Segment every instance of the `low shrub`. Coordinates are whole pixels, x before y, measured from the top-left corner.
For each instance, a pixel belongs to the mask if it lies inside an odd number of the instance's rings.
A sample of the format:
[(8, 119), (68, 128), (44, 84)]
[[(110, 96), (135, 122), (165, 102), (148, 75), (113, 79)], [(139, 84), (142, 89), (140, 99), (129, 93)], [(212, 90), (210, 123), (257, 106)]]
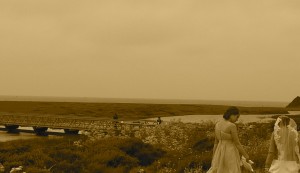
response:
[(139, 161), (139, 165), (143, 166), (147, 166), (150, 165), (156, 160), (162, 157), (165, 153), (166, 152), (162, 150), (149, 144), (143, 143), (141, 140), (135, 139), (131, 140), (128, 140), (125, 142), (120, 146), (119, 146), (121, 150), (125, 152), (127, 154), (138, 159)]

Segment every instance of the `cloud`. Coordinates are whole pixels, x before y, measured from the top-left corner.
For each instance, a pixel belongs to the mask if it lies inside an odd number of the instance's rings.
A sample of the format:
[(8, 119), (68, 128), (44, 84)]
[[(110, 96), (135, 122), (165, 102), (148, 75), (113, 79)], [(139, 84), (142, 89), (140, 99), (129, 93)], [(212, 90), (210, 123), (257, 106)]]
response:
[[(0, 60), (0, 79), (7, 81), (5, 92), (14, 93), (9, 86), (18, 84), (19, 77), (27, 87), (26, 92), (35, 94), (35, 90), (31, 90), (32, 82), (39, 83), (44, 89), (38, 90), (42, 96), (47, 90), (46, 82), (60, 83), (65, 92), (69, 86), (81, 85), (87, 95), (108, 96), (117, 90), (117, 86), (122, 84), (128, 86), (121, 90), (134, 97), (147, 96), (147, 92), (151, 87), (159, 91), (157, 97), (203, 97), (210, 98), (209, 91), (211, 89), (228, 98), (218, 87), (223, 84), (227, 93), (238, 91), (235, 98), (243, 97), (242, 91), (239, 87), (257, 88), (257, 98), (264, 89), (259, 89), (259, 83), (266, 85), (277, 85), (273, 90), (279, 92), (283, 87), (276, 82), (276, 77), (291, 76), (283, 80), (296, 86), (300, 84), (294, 80), (294, 75), (299, 72), (295, 64), (299, 64), (300, 28), (300, 2), (293, 0), (238, 1), (234, 0), (224, 1), (200, 1), (196, 0), (182, 1), (177, 0), (129, 1), (55, 1), (39, 1), (35, 0), (21, 1), (0, 1)], [(58, 88), (50, 89), (52, 94), (58, 93), (63, 94)], [(12, 73), (10, 79), (5, 78), (8, 70)], [(179, 94), (183, 88), (190, 91), (185, 94)], [(139, 86), (139, 92), (135, 94), (134, 86)], [(107, 91), (99, 93), (96, 86)], [(81, 93), (77, 89), (68, 94)], [(240, 85), (233, 85), (236, 80), (240, 81)], [(266, 78), (270, 79), (270, 83), (266, 83)], [(195, 87), (187, 86), (183, 84), (190, 84)], [(172, 85), (172, 89), (168, 89), (168, 85)], [(124, 97), (121, 91), (119, 97)], [(65, 77), (70, 80), (64, 82)], [(92, 84), (95, 88), (91, 89)]]

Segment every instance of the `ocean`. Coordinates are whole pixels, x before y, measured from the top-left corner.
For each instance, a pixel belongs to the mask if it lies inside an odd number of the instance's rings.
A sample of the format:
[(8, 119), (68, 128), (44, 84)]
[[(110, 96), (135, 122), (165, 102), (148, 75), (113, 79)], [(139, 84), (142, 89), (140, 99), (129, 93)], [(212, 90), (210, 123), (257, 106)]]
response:
[(79, 97), (59, 97), (25, 96), (0, 96), (0, 101), (30, 101), (53, 102), (79, 102), (106, 103), (134, 103), (157, 104), (195, 104), (218, 105), (227, 105), (234, 106), (257, 107), (284, 107), (288, 105), (290, 103), (286, 102), (266, 101), (246, 101), (224, 100), (201, 100), (173, 99), (150, 99), (144, 98), (146, 99), (140, 98), (113, 98)]

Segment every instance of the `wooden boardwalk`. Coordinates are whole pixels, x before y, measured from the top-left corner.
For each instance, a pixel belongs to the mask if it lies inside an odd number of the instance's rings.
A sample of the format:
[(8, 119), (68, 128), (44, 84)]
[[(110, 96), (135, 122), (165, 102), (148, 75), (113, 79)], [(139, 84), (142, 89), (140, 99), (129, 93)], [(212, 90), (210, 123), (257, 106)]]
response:
[(66, 133), (78, 133), (79, 130), (90, 130), (97, 131), (97, 130), (101, 131), (106, 130), (104, 131), (117, 130), (138, 130), (142, 127), (152, 127), (156, 126), (156, 121), (141, 120), (139, 121), (119, 121), (111, 119), (105, 118), (88, 117), (84, 117), (68, 115), (64, 116), (60, 115), (30, 115), (18, 114), (20, 115), (12, 114), (0, 114), (0, 125), (3, 125), (9, 130), (17, 129), (19, 126), (26, 127), (32, 127), (37, 132), (45, 132), (48, 128), (57, 129), (64, 129)]

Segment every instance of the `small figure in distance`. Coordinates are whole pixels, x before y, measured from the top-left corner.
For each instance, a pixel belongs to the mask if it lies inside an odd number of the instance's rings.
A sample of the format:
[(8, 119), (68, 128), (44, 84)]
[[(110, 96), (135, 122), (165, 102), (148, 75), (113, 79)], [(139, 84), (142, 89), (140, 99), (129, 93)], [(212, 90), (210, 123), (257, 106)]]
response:
[(118, 119), (118, 115), (115, 113), (113, 117), (114, 120), (117, 120)]
[(157, 124), (161, 124), (162, 122), (161, 118), (159, 117), (158, 116), (157, 123)]
[(118, 125), (116, 124), (120, 123), (118, 121), (118, 116), (116, 112), (113, 117), (114, 127), (116, 130)]

